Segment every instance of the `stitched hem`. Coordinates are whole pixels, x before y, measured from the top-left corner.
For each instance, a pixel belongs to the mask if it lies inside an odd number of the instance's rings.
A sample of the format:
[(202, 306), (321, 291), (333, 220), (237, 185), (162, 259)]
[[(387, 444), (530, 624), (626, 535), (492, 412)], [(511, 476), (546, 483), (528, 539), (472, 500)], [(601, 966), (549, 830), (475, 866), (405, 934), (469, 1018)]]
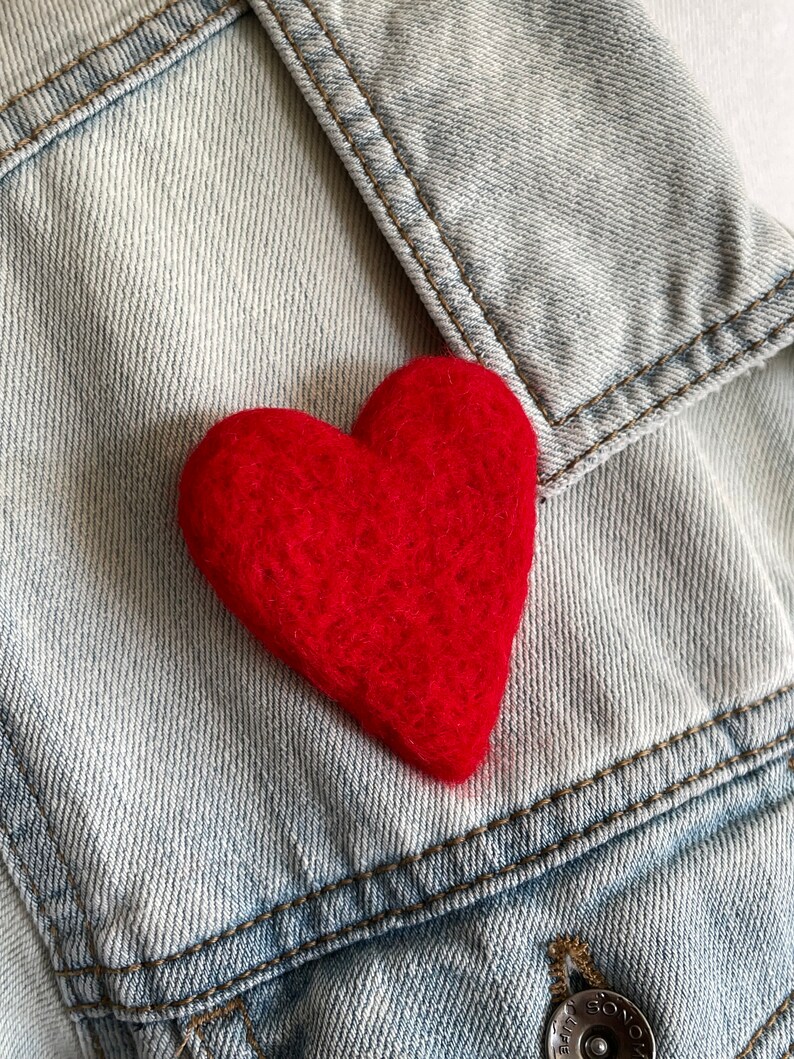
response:
[[(720, 373), (744, 360), (753, 353), (771, 347), (770, 352), (774, 351), (776, 343), (784, 337), (790, 328), (794, 338), (794, 313), (773, 327), (762, 337), (722, 360), (690, 381), (643, 410), (630, 420), (606, 435), (579, 454), (559, 470), (539, 479), (540, 485), (547, 487), (565, 478), (581, 463), (597, 453), (602, 447), (612, 442), (653, 415), (665, 409), (671, 404), (680, 400), (691, 390), (700, 386)], [(760, 304), (763, 300), (762, 296), (755, 304)]]
[(794, 283), (794, 269), (792, 269), (765, 292), (740, 309), (709, 325), (684, 342), (662, 355), (658, 359), (635, 370), (606, 388), (602, 392), (587, 400), (556, 420), (553, 425), (562, 425), (577, 417), (586, 410), (593, 407), (622, 388), (688, 351), (703, 340), (729, 326), (736, 324)]
[[(200, 0), (169, 0), (121, 32), (87, 49), (60, 68), (18, 92), (0, 105), (0, 178), (8, 174), (22, 161), (64, 132), (85, 120), (100, 109), (166, 68), (204, 40), (248, 11), (245, 0), (227, 0), (221, 4)], [(130, 64), (130, 54), (140, 57)]]
[(132, 35), (136, 31), (182, 1), (183, 0), (167, 0), (159, 8), (140, 18), (134, 23), (114, 35), (83, 51), (59, 68), (30, 85), (12, 95), (0, 105), (0, 115), (8, 110), (11, 106), (57, 80), (76, 67), (99, 52), (108, 48)]

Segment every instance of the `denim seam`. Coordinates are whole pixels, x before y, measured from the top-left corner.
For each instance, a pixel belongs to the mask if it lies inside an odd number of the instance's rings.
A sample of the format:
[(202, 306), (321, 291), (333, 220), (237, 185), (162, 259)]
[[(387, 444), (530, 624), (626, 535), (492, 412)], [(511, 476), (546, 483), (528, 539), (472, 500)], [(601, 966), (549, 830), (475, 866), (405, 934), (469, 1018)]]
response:
[(794, 689), (793, 681), (756, 700), (717, 714), (702, 723), (690, 727), (599, 770), (591, 776), (559, 789), (527, 806), (426, 848), (421, 851), (325, 885), (290, 901), (277, 905), (265, 912), (176, 953), (148, 961), (140, 961), (118, 968), (107, 967), (100, 965), (78, 968), (64, 968), (58, 974), (68, 977), (96, 974), (121, 975), (158, 967), (184, 958), (268, 920), (285, 911), (295, 908), (344, 887), (407, 867), (436, 854), (455, 848), (483, 835), (513, 824), (524, 818), (637, 762), (669, 748), (684, 740), (720, 724), (724, 721), (754, 711), (776, 700)]
[(620, 389), (673, 359), (680, 354), (688, 351), (705, 338), (718, 332), (727, 326), (735, 324), (743, 317), (753, 312), (764, 303), (771, 300), (794, 280), (794, 268), (769, 289), (749, 303), (721, 320), (712, 323), (690, 338), (654, 361), (643, 366), (608, 387), (598, 395), (585, 401), (561, 418), (556, 421), (554, 425), (561, 425), (577, 417), (585, 410), (593, 406)]
[[(86, 947), (92, 959), (98, 962), (98, 954), (93, 929), (75, 877), (64, 856), (37, 792), (33, 784), (23, 759), (6, 724), (5, 729), (6, 741), (21, 776), (43, 821), (46, 833), (52, 844), (52, 848), (56, 858), (63, 868), (73, 902), (82, 917)], [(61, 974), (60, 970), (56, 969), (55, 974)], [(53, 922), (53, 927), (57, 933), (57, 928)], [(59, 936), (59, 949), (61, 944)]]
[(311, 68), (280, 13), (270, 0), (264, 0), (290, 45), (295, 55), (318, 92), (342, 135), (345, 137), (388, 215), (401, 237), (408, 246), (447, 315), (456, 328), (467, 348), (478, 361), (483, 360), (472, 343), (459, 319), (438, 285), (430, 267), (415, 242), (406, 231), (395, 213), (385, 193), (332, 102), (330, 97)]
[(39, 916), (46, 924), (52, 939), (54, 949), (62, 965), (66, 967), (68, 963), (61, 944), (61, 940), (55, 920), (50, 914), (44, 901), (40, 890), (34, 880), (32, 871), (26, 861), (21, 855), (9, 829), (4, 822), (0, 821), (0, 830), (6, 837), (10, 852), (19, 867), (20, 873), (27, 881), (28, 889), (36, 905)]
[(681, 397), (697, 385), (773, 341), (784, 331), (794, 323), (794, 313), (769, 330), (765, 335), (724, 359), (674, 391), (645, 409), (626, 423), (612, 431), (581, 453), (560, 469), (548, 476), (539, 478), (539, 483), (545, 487), (561, 479), (581, 462), (627, 430), (635, 426), (655, 412), (664, 408), (671, 402)]
[(769, 1017), (764, 1024), (759, 1027), (743, 1050), (737, 1054), (736, 1059), (744, 1059), (753, 1052), (756, 1046), (761, 1039), (788, 1009), (794, 1001), (794, 990), (793, 989)]
[(650, 806), (700, 780), (724, 770), (740, 761), (751, 759), (794, 738), (794, 726), (763, 744), (727, 758), (688, 776), (639, 801), (634, 802), (585, 827), (495, 870), (479, 874), (473, 878), (449, 887), (422, 900), (402, 907), (386, 909), (372, 916), (311, 939), (224, 981), (200, 992), (168, 1002), (138, 1006), (132, 1006), (111, 1001), (106, 996), (99, 1001), (71, 1005), (70, 1011), (84, 1011), (108, 1008), (133, 1015), (173, 1010), (213, 996), (295, 956), (344, 937), (356, 931), (426, 909), (438, 902), (456, 894), (473, 890), (488, 882), (539, 861), (553, 852), (584, 839), (614, 822)]
[(16, 103), (52, 83), (100, 51), (120, 42), (145, 25), (184, 0), (167, 0), (160, 7), (141, 18), (115, 35), (104, 40), (80, 53), (57, 70), (52, 72), (33, 84), (17, 92), (0, 105), (0, 115)]
[[(391, 148), (397, 161), (416, 192), (417, 198), (438, 232), (442, 242), (449, 252), (462, 280), (471, 293), (486, 322), (513, 365), (517, 374), (546, 420), (552, 425), (556, 423), (540, 394), (535, 390), (523, 373), (519, 362), (504, 340), (456, 251), (451, 244), (438, 218), (423, 193), (419, 183), (399, 149), (395, 140), (376, 110), (374, 102), (342, 50), (338, 40), (314, 7), (307, 0), (303, 0), (304, 5), (344, 65)], [(398, 224), (402, 235), (417, 256), (417, 252), (413, 244)], [(282, 28), (297, 54), (297, 49), (283, 23)], [(368, 171), (371, 180), (377, 185), (377, 179)], [(298, 55), (307, 71), (308, 67), (302, 56)], [(363, 165), (365, 164), (358, 151), (353, 147)], [(461, 327), (453, 315), (453, 318), (460, 332)], [(471, 351), (480, 359), (476, 351), (470, 346)], [(331, 109), (329, 101), (325, 99), (326, 105)]]
[[(518, 377), (550, 426), (562, 426), (622, 388), (691, 349), (705, 338), (737, 322), (754, 311), (781, 291), (794, 279), (794, 269), (751, 302), (720, 320), (712, 323), (655, 360), (640, 367), (558, 418), (554, 416), (541, 396), (525, 376), (518, 360), (503, 338), (436, 215), (420, 188), (420, 184), (376, 109), (374, 102), (343, 50), (337, 38), (309, 0), (301, 1), (345, 67), (392, 150), (393, 154), (415, 191), (419, 202), (437, 231), (486, 322), (513, 366)], [(298, 58), (318, 90), (335, 121), (356, 154), (389, 214), (442, 301), (444, 307), (473, 354), (481, 360), (481, 356), (468, 341), (457, 318), (438, 291), (414, 243), (394, 216), (377, 181), (343, 124), (341, 117), (310, 68), (303, 54), (271, 0), (265, 0)]]
[(106, 81), (95, 89), (63, 110), (38, 125), (28, 134), (9, 147), (0, 152), (0, 163), (4, 160), (36, 140), (42, 133), (104, 94), (108, 89), (124, 81), (133, 75), (169, 53), (200, 30), (231, 8), (240, 6), (240, 0), (227, 0), (221, 6), (213, 10), (208, 16), (193, 25), (167, 44), (113, 78)]

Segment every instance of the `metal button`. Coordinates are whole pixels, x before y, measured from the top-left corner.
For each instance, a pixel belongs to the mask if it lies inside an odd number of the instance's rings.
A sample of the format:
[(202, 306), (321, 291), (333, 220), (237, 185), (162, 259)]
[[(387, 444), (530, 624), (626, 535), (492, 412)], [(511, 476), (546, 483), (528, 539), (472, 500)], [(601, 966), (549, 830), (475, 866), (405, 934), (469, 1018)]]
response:
[(617, 993), (602, 989), (586, 989), (565, 999), (554, 1012), (548, 1024), (546, 1037), (547, 1059), (654, 1059), (656, 1053), (654, 1037), (646, 1018), (632, 1002)]

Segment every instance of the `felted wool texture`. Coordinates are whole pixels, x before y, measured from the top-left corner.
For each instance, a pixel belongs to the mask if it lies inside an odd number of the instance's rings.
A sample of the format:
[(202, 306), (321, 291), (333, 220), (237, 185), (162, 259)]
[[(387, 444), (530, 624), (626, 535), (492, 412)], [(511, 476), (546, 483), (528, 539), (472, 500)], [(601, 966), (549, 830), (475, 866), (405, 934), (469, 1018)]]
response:
[(241, 411), (215, 424), (187, 459), (180, 484), (179, 519), (190, 554), (224, 603), (266, 647), (351, 713), (363, 727), (411, 764), (444, 781), (455, 783), (470, 777), (486, 755), (508, 675), (511, 648), (526, 597), (535, 526), (536, 440), (531, 426), (518, 401), (494, 372), (451, 356), (420, 357), (386, 378), (368, 399), (349, 435), (296, 409), (260, 408)]

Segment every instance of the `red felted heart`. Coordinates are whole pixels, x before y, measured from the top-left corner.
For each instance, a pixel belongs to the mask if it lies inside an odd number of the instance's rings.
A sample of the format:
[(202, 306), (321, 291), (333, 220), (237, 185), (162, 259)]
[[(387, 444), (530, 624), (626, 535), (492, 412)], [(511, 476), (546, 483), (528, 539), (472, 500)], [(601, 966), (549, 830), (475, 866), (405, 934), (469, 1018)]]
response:
[(484, 758), (505, 687), (512, 644), (526, 595), (535, 523), (535, 434), (517, 399), (494, 372), (451, 356), (419, 358), (389, 376), (371, 395), (349, 435), (300, 411), (271, 408), (244, 410), (217, 423), (188, 458), (180, 485), (179, 519), (191, 555), (224, 603), (272, 653), (300, 672), (406, 760), (442, 780), (458, 782), (468, 777)]

